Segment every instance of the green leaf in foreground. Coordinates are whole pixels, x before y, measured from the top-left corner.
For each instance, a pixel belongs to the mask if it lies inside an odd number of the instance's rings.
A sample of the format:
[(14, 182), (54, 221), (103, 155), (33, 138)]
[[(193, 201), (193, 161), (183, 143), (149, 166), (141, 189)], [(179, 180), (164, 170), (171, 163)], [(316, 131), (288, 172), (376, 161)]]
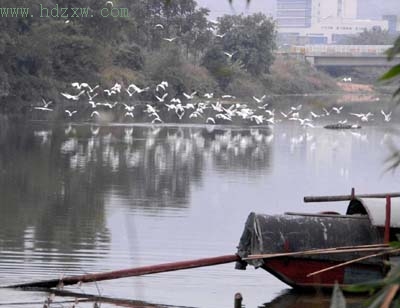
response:
[(399, 75), (400, 73), (400, 64), (397, 64), (390, 69), (379, 78), (379, 80), (386, 80), (391, 79)]
[(400, 35), (395, 41), (393, 47), (388, 50), (387, 52), (388, 60), (392, 60), (396, 55), (400, 53)]

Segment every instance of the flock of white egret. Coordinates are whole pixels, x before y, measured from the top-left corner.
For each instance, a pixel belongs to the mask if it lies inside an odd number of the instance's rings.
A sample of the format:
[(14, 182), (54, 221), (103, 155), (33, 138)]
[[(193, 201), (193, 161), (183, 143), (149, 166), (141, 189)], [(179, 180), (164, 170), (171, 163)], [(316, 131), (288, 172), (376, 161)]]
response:
[[(92, 87), (87, 83), (73, 82), (70, 86), (74, 89), (70, 93), (60, 92), (62, 98), (55, 103), (42, 98), (40, 105), (33, 106), (33, 110), (44, 112), (52, 112), (57, 104), (62, 106), (56, 110), (63, 111), (66, 118), (75, 118), (81, 120), (87, 117), (95, 121), (114, 113), (119, 120), (126, 118), (133, 121), (137, 118), (145, 118), (145, 122), (153, 123), (176, 122), (183, 121), (210, 124), (246, 123), (250, 125), (272, 125), (284, 120), (295, 121), (304, 127), (315, 127), (315, 119), (341, 114), (342, 118), (336, 123), (343, 124), (350, 122), (368, 122), (379, 116), (385, 122), (391, 121), (392, 112), (381, 110), (380, 114), (347, 112), (343, 111), (344, 106), (333, 106), (329, 108), (323, 107), (319, 110), (305, 111), (302, 105), (290, 106), (283, 110), (276, 111), (271, 104), (265, 101), (269, 96), (265, 94), (259, 97), (253, 95), (251, 102), (245, 103), (236, 99), (233, 95), (224, 94), (218, 97), (212, 93), (200, 93), (196, 91), (189, 93), (184, 92), (171, 98), (168, 89), (169, 83), (163, 80), (153, 88), (149, 86), (140, 87), (132, 83), (127, 86), (117, 83), (111, 88), (102, 89), (99, 85)], [(153, 97), (153, 101), (143, 102), (140, 97), (142, 93), (147, 93), (146, 97)]]

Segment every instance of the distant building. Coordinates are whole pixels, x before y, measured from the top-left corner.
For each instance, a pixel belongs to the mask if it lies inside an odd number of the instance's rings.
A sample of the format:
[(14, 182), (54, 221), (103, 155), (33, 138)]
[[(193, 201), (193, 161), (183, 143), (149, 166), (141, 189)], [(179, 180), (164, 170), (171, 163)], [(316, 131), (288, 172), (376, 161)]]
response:
[(337, 17), (348, 19), (357, 19), (357, 0), (338, 0), (334, 1), (318, 0), (313, 0), (313, 14), (314, 18), (313, 19), (314, 23), (330, 18)]
[(308, 28), (311, 26), (312, 10), (312, 0), (277, 0), (277, 11), (276, 18), (278, 26), (282, 28)]
[(379, 28), (383, 30), (389, 30), (389, 24), (396, 29), (396, 23), (392, 17), (382, 20), (363, 20), (357, 19), (357, 0), (277, 0), (277, 14), (278, 36), (282, 43), (299, 44), (325, 44), (338, 43), (346, 37), (360, 33), (364, 31)]
[(398, 17), (395, 15), (384, 15), (382, 18), (382, 19), (387, 21), (388, 23), (388, 29), (389, 33), (393, 33), (394, 34), (399, 31), (398, 26)]

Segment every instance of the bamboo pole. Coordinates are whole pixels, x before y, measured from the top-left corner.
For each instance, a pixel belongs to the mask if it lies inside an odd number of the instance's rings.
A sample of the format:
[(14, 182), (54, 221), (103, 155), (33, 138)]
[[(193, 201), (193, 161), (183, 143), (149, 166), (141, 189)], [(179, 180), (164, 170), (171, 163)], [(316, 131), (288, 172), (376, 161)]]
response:
[(53, 288), (61, 284), (65, 286), (80, 283), (92, 282), (106, 280), (128, 277), (138, 276), (150, 274), (194, 268), (228, 263), (242, 260), (235, 254), (232, 255), (228, 255), (206, 258), (184, 261), (160, 264), (156, 265), (146, 266), (128, 269), (106, 272), (73, 276), (68, 276), (61, 279), (56, 279), (32, 282), (6, 286), (10, 288)]
[(346, 262), (341, 263), (318, 271), (313, 272), (308, 274), (307, 277), (309, 277), (325, 272), (330, 270), (348, 265), (354, 263), (365, 260), (371, 258), (381, 256), (388, 254), (392, 254), (398, 252), (400, 252), (400, 248), (395, 248), (397, 249), (391, 249), (391, 250), (378, 253), (362, 257), (355, 259), (350, 260)]
[(380, 307), (381, 308), (389, 308), (395, 296), (398, 291), (400, 286), (399, 284), (394, 284), (396, 285), (391, 286), (386, 295), (384, 301)]
[(400, 197), (400, 192), (391, 192), (391, 193), (369, 194), (359, 194), (352, 196), (354, 195), (345, 195), (323, 196), (305, 196), (304, 198), (304, 202), (324, 202), (343, 201), (347, 201), (352, 200), (355, 198), (386, 198), (387, 196), (394, 197)]
[(250, 255), (247, 257), (241, 259), (244, 260), (265, 259), (281, 257), (296, 256), (308, 255), (331, 254), (340, 253), (363, 252), (368, 252), (377, 250), (381, 250), (389, 247), (389, 244), (373, 244), (369, 245), (347, 246), (322, 249), (316, 249), (301, 251), (282, 253), (258, 254)]
[(343, 201), (354, 200), (356, 197), (361, 198), (379, 198), (396, 197), (400, 197), (400, 192), (385, 193), (375, 194), (361, 194), (355, 195), (355, 190), (353, 187), (351, 190), (351, 194), (350, 195), (346, 195), (324, 196), (305, 196), (304, 198), (304, 202), (322, 202), (339, 201)]

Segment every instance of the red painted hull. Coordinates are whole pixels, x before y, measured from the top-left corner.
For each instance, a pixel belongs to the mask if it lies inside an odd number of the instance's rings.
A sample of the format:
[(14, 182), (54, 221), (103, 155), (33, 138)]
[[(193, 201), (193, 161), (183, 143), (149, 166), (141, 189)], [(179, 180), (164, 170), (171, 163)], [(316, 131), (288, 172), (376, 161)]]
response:
[(346, 266), (336, 268), (311, 277), (307, 277), (308, 274), (315, 272), (340, 263), (340, 262), (302, 258), (278, 258), (274, 259), (265, 259), (262, 268), (269, 272), (281, 280), (294, 288), (329, 288), (334, 286), (335, 282), (337, 282), (341, 285), (346, 285), (383, 278), (384, 274), (383, 268), (378, 264), (353, 264)]

